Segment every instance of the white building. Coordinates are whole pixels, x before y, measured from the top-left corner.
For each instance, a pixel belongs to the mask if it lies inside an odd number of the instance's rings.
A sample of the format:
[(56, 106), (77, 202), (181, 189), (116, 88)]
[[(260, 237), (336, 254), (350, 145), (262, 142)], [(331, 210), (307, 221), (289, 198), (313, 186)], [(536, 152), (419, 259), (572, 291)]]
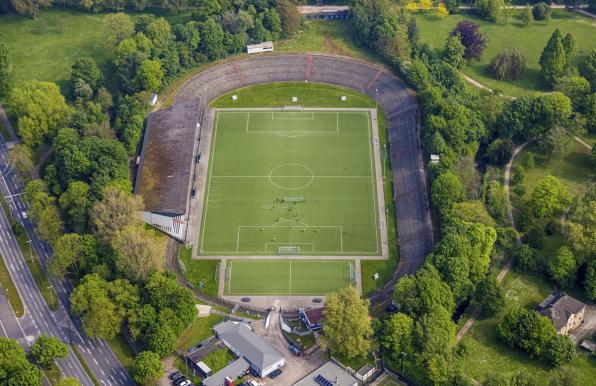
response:
[(266, 52), (272, 52), (273, 50), (273, 42), (269, 41), (265, 42), (263, 42), (258, 44), (248, 45), (247, 46), (247, 52), (248, 54), (252, 54)]

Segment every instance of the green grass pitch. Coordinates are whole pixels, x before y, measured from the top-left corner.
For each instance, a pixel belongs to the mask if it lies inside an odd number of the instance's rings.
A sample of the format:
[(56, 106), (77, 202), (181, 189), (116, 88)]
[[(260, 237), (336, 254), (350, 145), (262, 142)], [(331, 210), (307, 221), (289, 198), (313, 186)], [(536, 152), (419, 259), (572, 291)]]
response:
[(199, 255), (277, 255), (289, 249), (302, 255), (324, 255), (328, 256), (353, 255), (371, 256), (380, 254), (376, 184), (373, 157), (370, 113), (366, 111), (224, 111), (216, 112), (213, 131), (208, 174), (203, 209)]
[(289, 260), (232, 260), (227, 262), (225, 290), (225, 295), (322, 295), (353, 284), (354, 269), (352, 260)]

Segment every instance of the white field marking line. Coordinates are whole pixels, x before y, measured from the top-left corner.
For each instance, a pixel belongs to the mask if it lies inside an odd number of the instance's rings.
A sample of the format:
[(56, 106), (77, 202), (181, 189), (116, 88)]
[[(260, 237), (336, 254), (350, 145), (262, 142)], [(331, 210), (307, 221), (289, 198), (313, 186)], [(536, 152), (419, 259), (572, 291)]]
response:
[[(337, 225), (318, 226), (310, 225), (265, 225), (261, 226), (257, 225), (238, 225), (237, 228), (237, 239), (236, 252), (228, 252), (224, 251), (218, 252), (208, 252), (211, 253), (218, 253), (227, 254), (240, 253), (239, 248), (240, 232), (241, 228), (301, 228), (339, 228), (340, 242), (340, 253), (343, 253), (343, 225)], [(256, 251), (248, 252), (243, 251), (242, 255), (250, 254), (254, 254), (259, 255), (268, 253), (266, 248), (265, 252)], [(289, 245), (292, 244), (310, 244), (308, 243), (298, 243), (285, 242), (276, 244), (280, 244)], [(321, 252), (321, 254), (335, 254), (339, 252), (336, 251), (329, 252)], [(369, 252), (345, 252), (348, 253), (371, 253)], [(314, 252), (314, 242), (313, 245), (313, 254)]]
[(249, 126), (250, 116), (250, 112), (247, 112), (246, 128), (246, 132), (249, 133)]
[[(307, 112), (310, 113), (310, 117), (303, 117), (305, 118), (297, 117), (275, 117), (275, 114), (284, 114), (291, 113), (293, 114), (297, 112), (271, 112), (271, 120), (314, 120), (314, 112)], [(308, 113), (306, 112), (298, 112), (301, 114)]]
[(337, 175), (338, 176), (328, 175), (317, 176), (311, 175), (309, 176), (305, 175), (301, 176), (283, 175), (277, 175), (273, 176), (267, 175), (215, 175), (210, 178), (267, 178), (271, 177), (278, 178), (276, 177), (285, 178), (370, 178), (375, 176), (367, 175), (343, 175), (345, 176)]
[(207, 213), (209, 205), (209, 194), (211, 186), (211, 177), (212, 169), (214, 161), (215, 148), (218, 125), (218, 121), (219, 113), (217, 113), (215, 119), (214, 129), (211, 147), (209, 157), (209, 171), (208, 173), (209, 177), (205, 189), (206, 193), (206, 197), (204, 205), (204, 211), (201, 228), (201, 239), (200, 252), (204, 253), (203, 247), (204, 243), (204, 235), (207, 222)]
[[(371, 169), (371, 174), (374, 178), (371, 178), (371, 183), (373, 195), (372, 194), (373, 202), (373, 209), (375, 217), (375, 230), (376, 248), (375, 253), (379, 253), (379, 225), (378, 214), (377, 201), (378, 203), (376, 187), (375, 186), (376, 182), (375, 173), (375, 169), (373, 161), (373, 153), (372, 149), (373, 145), (372, 140), (368, 147), (369, 149), (369, 157)], [(372, 131), (371, 124), (372, 116), (370, 112), (366, 114), (367, 116), (367, 123), (369, 138), (372, 139)]]
[(336, 134), (340, 133), (339, 132), (339, 112), (336, 112)]

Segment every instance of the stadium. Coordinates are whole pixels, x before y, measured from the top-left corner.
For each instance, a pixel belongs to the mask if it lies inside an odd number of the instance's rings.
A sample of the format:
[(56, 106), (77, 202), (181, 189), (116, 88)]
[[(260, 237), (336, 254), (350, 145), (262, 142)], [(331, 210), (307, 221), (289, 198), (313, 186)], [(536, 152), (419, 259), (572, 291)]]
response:
[[(394, 277), (415, 272), (432, 246), (432, 229), (428, 203), (423, 157), (419, 143), (417, 102), (410, 90), (387, 69), (370, 63), (338, 56), (314, 54), (264, 54), (213, 65), (196, 74), (176, 90), (171, 107), (160, 109), (149, 116), (135, 184), (135, 193), (144, 196), (143, 220), (193, 248), (193, 259), (220, 259), (219, 278), (220, 296), (261, 295), (318, 296), (348, 284), (358, 285), (360, 259), (387, 259), (388, 233), (386, 216), (396, 216), (399, 265)], [(280, 108), (211, 108), (210, 103), (222, 95), (253, 85), (279, 82), (308, 82), (334, 85), (352, 89), (373, 98), (384, 111), (396, 213), (387, 213), (384, 206), (377, 127), (377, 108), (325, 108), (301, 105), (299, 98)]]

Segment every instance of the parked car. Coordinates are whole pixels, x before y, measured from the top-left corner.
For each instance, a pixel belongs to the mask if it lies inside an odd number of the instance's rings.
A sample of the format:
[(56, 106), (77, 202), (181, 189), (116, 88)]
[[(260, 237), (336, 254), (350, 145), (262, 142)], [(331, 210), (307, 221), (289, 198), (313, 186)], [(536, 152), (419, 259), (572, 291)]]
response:
[(271, 379), (275, 379), (276, 378), (283, 373), (281, 369), (277, 369), (275, 370), (269, 374), (269, 376)]
[(241, 298), (241, 301), (244, 302), (250, 302), (251, 300), (252, 299), (248, 297), (245, 297)]
[(28, 217), (28, 216), (26, 211), (22, 211), (21, 214), (21, 215), (23, 219), (27, 219)]
[(252, 368), (250, 370), (250, 374), (254, 376), (255, 377), (260, 377), (260, 374)]
[(323, 299), (321, 298), (315, 298), (311, 301), (314, 303), (322, 303)]
[(172, 380), (175, 380), (183, 376), (183, 374), (182, 373), (178, 371), (179, 372), (175, 372), (171, 374), (170, 374), (169, 378)]
[(179, 377), (172, 382), (174, 386), (186, 386), (181, 383), (187, 382), (187, 378), (184, 376), (180, 376), (182, 377)]
[(290, 347), (289, 345), (289, 350), (296, 356), (300, 356), (301, 352), (299, 348), (297, 346), (293, 345), (291, 345)]

